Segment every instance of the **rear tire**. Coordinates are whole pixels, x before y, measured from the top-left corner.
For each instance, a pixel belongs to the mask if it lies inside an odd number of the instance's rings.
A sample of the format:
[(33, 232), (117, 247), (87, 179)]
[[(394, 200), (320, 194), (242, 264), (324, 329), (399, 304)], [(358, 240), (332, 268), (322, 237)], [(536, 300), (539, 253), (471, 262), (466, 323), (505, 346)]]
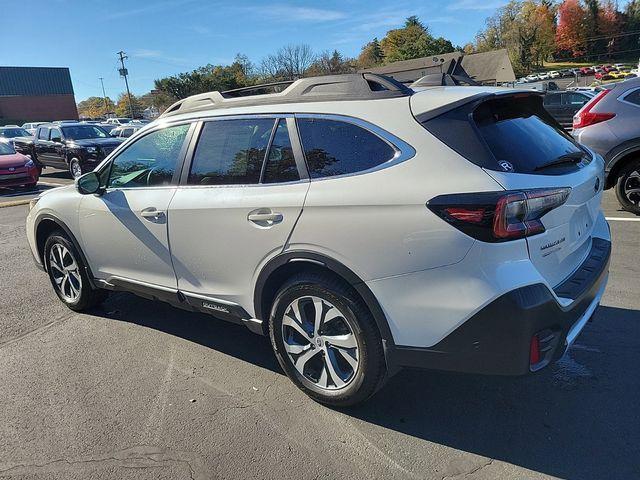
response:
[(640, 216), (640, 159), (634, 159), (629, 162), (619, 171), (615, 189), (616, 196), (623, 209)]
[(367, 307), (354, 290), (347, 284), (334, 277), (320, 273), (303, 273), (291, 277), (279, 290), (275, 298), (269, 321), (269, 332), (273, 349), (282, 368), (295, 385), (315, 401), (334, 407), (345, 407), (361, 403), (373, 395), (384, 384), (386, 367), (381, 337), (374, 319)]
[(108, 292), (102, 289), (94, 289), (87, 274), (86, 266), (74, 245), (62, 231), (55, 231), (46, 239), (44, 250), (44, 262), (51, 283), (60, 300), (70, 309), (76, 311), (82, 311), (93, 307), (103, 302), (108, 297)]

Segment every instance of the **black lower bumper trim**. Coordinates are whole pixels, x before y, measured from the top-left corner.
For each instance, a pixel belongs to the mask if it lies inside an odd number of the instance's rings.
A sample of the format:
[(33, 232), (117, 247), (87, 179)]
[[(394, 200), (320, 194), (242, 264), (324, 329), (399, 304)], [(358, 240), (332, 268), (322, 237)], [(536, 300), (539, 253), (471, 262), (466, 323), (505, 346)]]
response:
[[(607, 275), (610, 256), (610, 242), (598, 239), (594, 246), (601, 250), (604, 241), (608, 244), (596, 265), (590, 261), (589, 268), (593, 269), (587, 283), (580, 281), (580, 296), (576, 298), (569, 308), (562, 308), (546, 285), (536, 284), (516, 289), (501, 296), (482, 309), (433, 347), (427, 348), (396, 346), (393, 353), (394, 361), (400, 366), (496, 375), (522, 375), (540, 368), (531, 368), (529, 360), (531, 338), (542, 331), (546, 339), (551, 332), (554, 336), (545, 347), (549, 360), (554, 360), (562, 356), (566, 347), (566, 337), (570, 329), (585, 313), (598, 294)], [(575, 273), (581, 275), (581, 268)], [(592, 258), (591, 254), (585, 262)]]

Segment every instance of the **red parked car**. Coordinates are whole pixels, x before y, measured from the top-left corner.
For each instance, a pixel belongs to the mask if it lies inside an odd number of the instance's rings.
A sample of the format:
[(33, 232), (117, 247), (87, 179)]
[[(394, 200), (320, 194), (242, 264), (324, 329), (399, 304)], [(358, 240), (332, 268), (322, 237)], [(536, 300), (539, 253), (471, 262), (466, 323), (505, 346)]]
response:
[(590, 75), (594, 74), (594, 69), (590, 67), (581, 67), (580, 69), (580, 73), (583, 75)]
[(595, 79), (598, 80), (608, 80), (613, 79), (613, 76), (606, 72), (597, 72), (595, 75)]
[(39, 169), (29, 157), (16, 152), (12, 144), (4, 141), (0, 141), (0, 187), (17, 186), (23, 186), (26, 188), (34, 188), (38, 181), (40, 173)]

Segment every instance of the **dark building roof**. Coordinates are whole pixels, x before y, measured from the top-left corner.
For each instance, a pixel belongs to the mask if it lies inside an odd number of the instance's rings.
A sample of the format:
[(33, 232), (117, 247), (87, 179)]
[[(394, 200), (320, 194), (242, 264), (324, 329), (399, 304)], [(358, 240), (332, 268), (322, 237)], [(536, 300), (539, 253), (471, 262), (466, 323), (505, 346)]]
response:
[(60, 67), (0, 67), (0, 96), (34, 96), (57, 95), (74, 95), (69, 69)]
[(367, 69), (366, 72), (378, 73), (391, 76), (400, 82), (411, 83), (427, 75), (441, 73), (468, 77), (481, 84), (491, 84), (515, 81), (515, 75), (506, 49), (467, 55), (461, 52), (455, 52), (403, 61), (395, 62), (384, 66)]

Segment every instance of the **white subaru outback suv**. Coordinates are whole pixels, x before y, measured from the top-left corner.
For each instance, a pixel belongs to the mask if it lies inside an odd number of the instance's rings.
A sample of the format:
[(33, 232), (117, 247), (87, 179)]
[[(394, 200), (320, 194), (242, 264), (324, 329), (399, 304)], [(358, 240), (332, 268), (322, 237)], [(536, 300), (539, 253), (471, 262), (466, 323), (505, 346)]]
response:
[(602, 157), (574, 142), (544, 110), (538, 92), (474, 87), (435, 87), (416, 92), (389, 78), (368, 73), (300, 79), (278, 93), (264, 93), (267, 87), (201, 94), (175, 103), (154, 123), (143, 128), (73, 186), (51, 190), (34, 201), (26, 222), (29, 244), (37, 263), (45, 269), (59, 298), (72, 310), (86, 310), (104, 299), (108, 290), (127, 291), (247, 326), (253, 332), (269, 336), (279, 363), (293, 382), (315, 400), (334, 406), (352, 405), (368, 398), (400, 367), (415, 367), (488, 374), (519, 375), (540, 370), (565, 352), (594, 313), (607, 282), (611, 233), (600, 209), (604, 167)]

